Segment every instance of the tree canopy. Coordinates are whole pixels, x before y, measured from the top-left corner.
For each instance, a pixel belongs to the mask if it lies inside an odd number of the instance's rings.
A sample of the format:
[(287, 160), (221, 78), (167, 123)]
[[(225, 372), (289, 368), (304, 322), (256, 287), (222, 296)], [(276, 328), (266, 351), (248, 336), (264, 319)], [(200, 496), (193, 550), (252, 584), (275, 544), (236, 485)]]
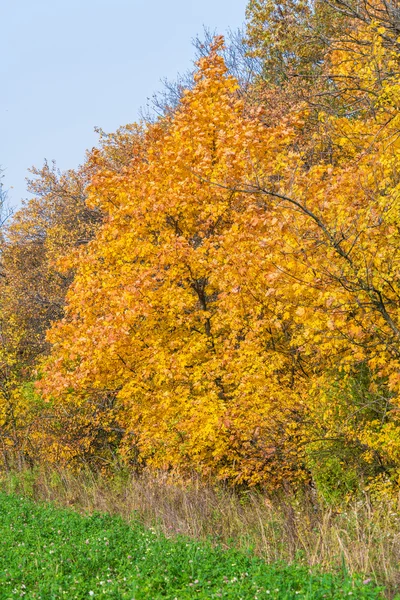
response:
[(400, 477), (399, 369), (400, 363), (399, 97), (400, 93), (397, 14), (386, 0), (342, 1), (251, 0), (248, 6), (245, 48), (260, 64), (245, 84), (228, 69), (223, 37), (217, 37), (197, 63), (192, 88), (183, 91), (175, 107), (153, 120), (121, 128), (115, 134), (103, 135), (80, 170), (59, 174), (48, 165), (34, 172), (34, 199), (22, 208), (6, 231), (2, 254), (4, 276), (1, 285), (4, 360), (3, 413), (0, 422), (4, 457), (11, 446), (32, 460), (46, 448), (46, 460), (107, 465), (117, 458), (139, 471), (146, 467), (217, 478), (238, 485), (259, 485), (269, 489), (315, 482), (330, 495), (353, 493), (361, 483), (395, 489)]

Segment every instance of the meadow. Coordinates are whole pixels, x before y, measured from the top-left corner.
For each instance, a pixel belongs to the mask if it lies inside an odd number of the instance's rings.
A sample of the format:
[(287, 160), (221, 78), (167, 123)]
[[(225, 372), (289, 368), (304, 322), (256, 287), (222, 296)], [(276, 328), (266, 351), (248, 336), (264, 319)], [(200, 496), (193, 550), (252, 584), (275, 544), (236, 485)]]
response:
[[(360, 553), (362, 524), (340, 556), (333, 556), (338, 549), (332, 540), (341, 527), (332, 523), (330, 532), (323, 524), (326, 543), (332, 542), (330, 554), (318, 537), (316, 525), (313, 542), (310, 529), (308, 536), (309, 551), (302, 547), (300, 523), (306, 516), (300, 514), (297, 523), (268, 506), (261, 515), (261, 502), (242, 502), (226, 493), (197, 488), (183, 490), (159, 481), (142, 481), (142, 494), (129, 482), (102, 483), (86, 476), (74, 477), (64, 474), (27, 473), (2, 480), (0, 499), (0, 599), (23, 598), (47, 600), (60, 598), (77, 599), (102, 597), (111, 599), (134, 600), (166, 598), (172, 600), (226, 598), (241, 600), (272, 598), (283, 600), (299, 598), (309, 600), (355, 598), (359, 600), (389, 597), (397, 599), (394, 586), (377, 586), (375, 576), (356, 572), (357, 565), (349, 561), (352, 547), (354, 556)], [(261, 532), (250, 521), (251, 513), (263, 523), (264, 545), (262, 549)], [(380, 546), (376, 538), (370, 548)], [(314, 551), (314, 565), (310, 557)]]

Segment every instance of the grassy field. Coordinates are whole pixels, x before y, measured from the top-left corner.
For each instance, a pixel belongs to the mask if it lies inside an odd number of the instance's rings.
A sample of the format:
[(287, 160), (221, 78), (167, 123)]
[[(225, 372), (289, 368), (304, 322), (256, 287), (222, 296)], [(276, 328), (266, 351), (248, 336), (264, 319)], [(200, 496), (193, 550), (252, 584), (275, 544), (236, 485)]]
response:
[(128, 525), (121, 517), (98, 513), (88, 516), (47, 503), (37, 503), (27, 498), (0, 493), (0, 599), (5, 600), (17, 598), (50, 600), (60, 598), (77, 599), (102, 598), (134, 600), (167, 598), (173, 600), (226, 598), (239, 600), (272, 598), (286, 600), (298, 598), (311, 600), (354, 598), (358, 600), (381, 598), (380, 592), (368, 579), (348, 575), (344, 572), (322, 573), (294, 563), (289, 566), (282, 564), (268, 565), (259, 558), (239, 550), (230, 549), (226, 550), (181, 536), (170, 538), (135, 521)]
[(235, 548), (245, 554), (250, 551), (268, 564), (301, 564), (306, 571), (317, 569), (326, 572), (341, 572), (344, 567), (349, 574), (365, 574), (362, 580), (371, 579), (385, 588), (385, 598), (392, 600), (400, 588), (400, 498), (374, 499), (365, 495), (353, 502), (334, 507), (326, 505), (314, 496), (288, 494), (269, 497), (259, 491), (249, 490), (239, 493), (211, 482), (207, 485), (194, 477), (184, 481), (161, 474), (145, 472), (139, 477), (116, 470), (114, 475), (106, 477), (102, 474), (84, 470), (77, 474), (67, 470), (43, 467), (0, 474), (0, 490), (10, 495), (28, 497), (39, 502), (49, 502), (61, 508), (71, 508), (82, 514), (102, 513), (120, 516), (127, 523), (140, 523), (150, 530), (154, 528), (167, 538), (184, 536), (193, 540), (210, 540), (224, 548)]

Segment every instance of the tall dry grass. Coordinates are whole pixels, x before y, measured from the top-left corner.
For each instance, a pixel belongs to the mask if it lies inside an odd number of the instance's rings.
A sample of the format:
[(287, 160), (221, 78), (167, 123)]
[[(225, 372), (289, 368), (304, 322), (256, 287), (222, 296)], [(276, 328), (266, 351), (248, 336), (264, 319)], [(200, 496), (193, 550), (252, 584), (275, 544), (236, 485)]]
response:
[(147, 474), (139, 478), (118, 474), (109, 479), (90, 472), (74, 474), (64, 470), (40, 470), (3, 474), (0, 478), (0, 487), (7, 492), (28, 495), (37, 500), (51, 501), (84, 512), (102, 511), (120, 515), (127, 521), (138, 518), (147, 526), (155, 526), (167, 536), (181, 534), (197, 538), (211, 538), (222, 545), (250, 549), (269, 562), (278, 561), (291, 562), (295, 560), (325, 569), (346, 568), (350, 572), (364, 573), (387, 587), (390, 598), (400, 586), (400, 507), (398, 502), (386, 499), (372, 504), (367, 497), (341, 510), (321, 506), (313, 496), (268, 498), (255, 490), (239, 494), (222, 487), (206, 486), (195, 479), (185, 483), (172, 480), (161, 475)]

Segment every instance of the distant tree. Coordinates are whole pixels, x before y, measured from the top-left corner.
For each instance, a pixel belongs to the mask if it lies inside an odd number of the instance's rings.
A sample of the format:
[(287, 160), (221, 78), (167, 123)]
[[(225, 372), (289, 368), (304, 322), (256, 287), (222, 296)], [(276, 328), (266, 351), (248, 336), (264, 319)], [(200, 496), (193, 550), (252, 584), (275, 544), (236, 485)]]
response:
[[(21, 467), (34, 456), (39, 456), (41, 443), (45, 448), (48, 428), (55, 423), (48, 405), (43, 405), (29, 386), (50, 346), (46, 339), (46, 333), (51, 324), (63, 318), (66, 295), (74, 276), (77, 250), (91, 241), (107, 212), (107, 207), (102, 210), (87, 203), (88, 189), (100, 167), (117, 174), (124, 170), (133, 156), (132, 139), (141, 139), (140, 127), (128, 125), (119, 129), (115, 134), (100, 133), (99, 149), (91, 151), (83, 165), (77, 169), (61, 172), (52, 164), (46, 162), (41, 169), (32, 168), (28, 189), (33, 195), (4, 227), (1, 248), (0, 309), (0, 451), (3, 442), (3, 465)], [(31, 448), (33, 429), (39, 437), (35, 443), (35, 450)], [(74, 433), (75, 440), (79, 437), (76, 427)], [(45, 422), (48, 427), (43, 431)]]

